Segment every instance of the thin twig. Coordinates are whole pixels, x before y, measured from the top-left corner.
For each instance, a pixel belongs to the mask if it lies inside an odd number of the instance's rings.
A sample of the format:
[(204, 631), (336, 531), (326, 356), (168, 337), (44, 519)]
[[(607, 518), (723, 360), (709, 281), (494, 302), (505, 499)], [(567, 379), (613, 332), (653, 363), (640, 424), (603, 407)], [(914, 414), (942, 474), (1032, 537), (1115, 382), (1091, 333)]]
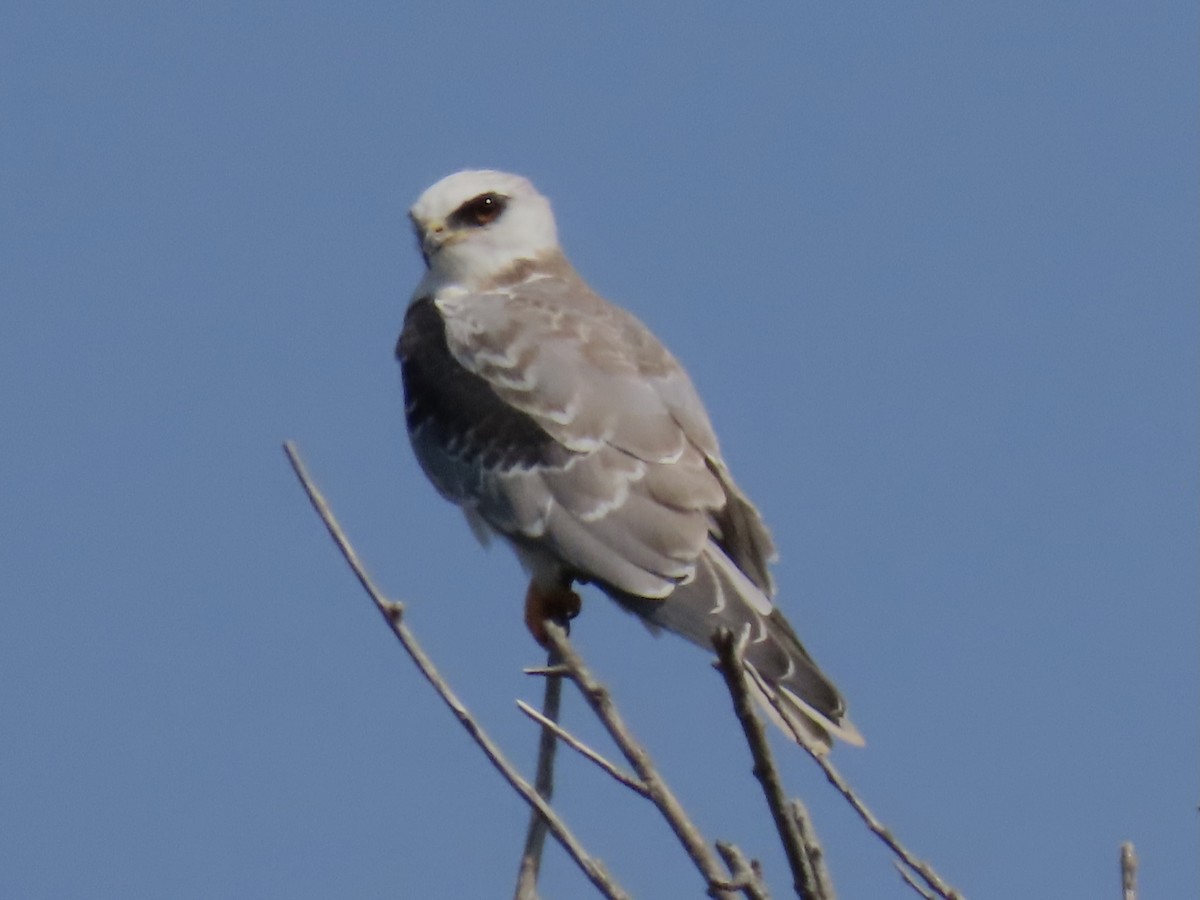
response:
[[(562, 678), (556, 674), (546, 678), (544, 693), (542, 718), (545, 724), (540, 734), (535, 783), (538, 794), (548, 803), (552, 800), (554, 782), (554, 762), (558, 743), (550, 727), (560, 716), (562, 689)], [(537, 884), (547, 829), (547, 820), (536, 809), (531, 812), (514, 895), (515, 900), (537, 900)], [(547, 669), (558, 666), (559, 661), (554, 650), (548, 651)]]
[(545, 628), (550, 644), (558, 650), (585, 699), (608, 731), (647, 790), (651, 801), (660, 811), (705, 880), (710, 896), (727, 899), (733, 896), (734, 891), (728, 887), (729, 876), (654, 765), (645, 749), (633, 736), (616, 709), (607, 690), (589, 671), (569, 641), (565, 629), (551, 621), (545, 621)]
[(524, 674), (535, 676), (545, 676), (545, 677), (569, 675), (570, 671), (564, 666), (558, 664), (553, 666), (545, 666), (527, 667), (522, 670)]
[(1123, 900), (1137, 900), (1137, 880), (1138, 858), (1133, 843), (1128, 841), (1121, 844), (1120, 857), (1120, 863), (1122, 879)]
[(937, 900), (937, 896), (921, 883), (901, 861), (897, 859), (893, 863), (904, 882), (916, 892), (925, 900)]
[(756, 861), (747, 860), (744, 854), (737, 846), (727, 842), (718, 841), (715, 846), (732, 873), (731, 884), (740, 885), (740, 890), (748, 900), (770, 900), (770, 895), (762, 880)]
[(850, 804), (871, 831), (878, 837), (910, 868), (921, 877), (932, 890), (945, 900), (964, 900), (962, 893), (951, 886), (927, 863), (919, 859), (900, 842), (882, 823), (857, 795), (830, 761), (807, 747), (812, 757), (821, 768), (830, 782)]
[[(851, 788), (829, 759), (808, 742), (801, 733), (793, 732), (796, 739), (822, 770), (831, 784), (839, 791), (867, 826), (869, 830), (882, 840), (913, 872), (917, 873), (936, 894), (946, 900), (966, 900), (961, 893), (946, 883), (929, 864), (915, 857), (882, 823)], [(783, 719), (787, 719), (777, 697), (772, 693), (766, 693), (767, 698)]]
[(812, 862), (809, 858), (796, 820), (788, 806), (788, 801), (761, 721), (754, 710), (743, 659), (743, 647), (730, 630), (722, 628), (713, 636), (713, 645), (718, 655), (718, 668), (725, 680), (731, 695), (735, 714), (744, 731), (754, 762), (753, 773), (760, 783), (788, 861), (797, 895), (804, 900), (830, 900), (822, 894)]
[(542, 725), (545, 733), (549, 732), (598, 766), (613, 778), (643, 797), (649, 797), (646, 786), (635, 777), (627, 773), (576, 737), (556, 722), (552, 721), (525, 702), (518, 700), (517, 705), (522, 712)]
[(293, 442), (284, 442), (284, 450), (311, 503), (358, 580), (409, 656), (475, 742), (505, 779), (530, 806), (538, 810), (547, 821), (551, 833), (603, 896), (612, 900), (629, 900), (629, 896), (608, 873), (600, 861), (590, 856), (556, 813), (520, 775), (447, 684), (403, 621), (404, 605), (385, 598), (373, 582), (348, 539), (338, 524), (323, 496), (310, 477)]
[(836, 900), (836, 893), (829, 873), (823, 848), (818, 839), (811, 818), (805, 805), (799, 798), (792, 798), (789, 803), (789, 811), (796, 824), (807, 856), (810, 861), (820, 895), (828, 900)]
[[(805, 749), (822, 770), (829, 781), (849, 803), (871, 832), (878, 837), (914, 872), (939, 896), (947, 900), (965, 900), (962, 894), (943, 880), (932, 867), (912, 854), (873, 813), (850, 787), (844, 778), (828, 759), (802, 739), (802, 735), (797, 735)], [(773, 706), (779, 703), (774, 696), (767, 695)]]

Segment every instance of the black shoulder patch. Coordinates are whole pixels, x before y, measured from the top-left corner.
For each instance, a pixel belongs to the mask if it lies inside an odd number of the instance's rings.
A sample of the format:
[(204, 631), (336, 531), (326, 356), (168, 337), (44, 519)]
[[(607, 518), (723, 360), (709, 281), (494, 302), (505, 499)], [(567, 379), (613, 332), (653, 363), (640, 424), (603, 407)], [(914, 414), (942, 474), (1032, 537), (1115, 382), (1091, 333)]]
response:
[(420, 298), (409, 306), (395, 352), (401, 366), (406, 406), (406, 418), (410, 434), (425, 428), (445, 453), (488, 468), (502, 470), (539, 465), (561, 466), (571, 454), (531, 417), (504, 402), (486, 380), (461, 366), (448, 349), (444, 321), (431, 298)]

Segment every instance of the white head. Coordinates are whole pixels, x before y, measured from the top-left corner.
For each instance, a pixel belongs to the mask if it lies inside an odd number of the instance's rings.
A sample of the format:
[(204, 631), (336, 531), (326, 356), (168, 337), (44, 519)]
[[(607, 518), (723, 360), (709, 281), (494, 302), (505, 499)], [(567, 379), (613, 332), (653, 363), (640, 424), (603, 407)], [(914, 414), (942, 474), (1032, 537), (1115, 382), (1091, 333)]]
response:
[(456, 283), (469, 288), (486, 281), (522, 259), (530, 259), (558, 250), (557, 232), (550, 204), (526, 179), (516, 175), (491, 170), (466, 170), (447, 176), (426, 190), (415, 203), (409, 212), (430, 277), (441, 283)]

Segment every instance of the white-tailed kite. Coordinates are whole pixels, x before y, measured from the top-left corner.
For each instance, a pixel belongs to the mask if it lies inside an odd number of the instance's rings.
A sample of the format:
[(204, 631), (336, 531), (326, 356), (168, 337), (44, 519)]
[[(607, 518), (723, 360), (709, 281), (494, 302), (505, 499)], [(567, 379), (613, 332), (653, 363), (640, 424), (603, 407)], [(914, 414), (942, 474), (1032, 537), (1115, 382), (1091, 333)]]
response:
[(427, 269), (411, 300), (398, 344), (410, 438), (421, 467), (442, 495), (462, 507), (477, 537), (499, 534), (514, 550), (530, 575), (525, 619), (534, 637), (545, 643), (544, 619), (577, 613), (580, 604), (571, 583), (592, 583), (655, 629), (667, 629), (707, 649), (719, 626), (748, 636), (745, 652), (749, 680), (766, 709), (782, 728), (824, 750), (833, 735), (853, 744), (863, 743), (836, 688), (816, 665), (772, 600), (774, 545), (758, 511), (737, 486), (724, 462), (704, 407), (682, 366), (635, 316), (594, 294), (560, 250), (551, 205), (525, 178), (495, 171), (462, 171), (429, 187), (409, 212)]

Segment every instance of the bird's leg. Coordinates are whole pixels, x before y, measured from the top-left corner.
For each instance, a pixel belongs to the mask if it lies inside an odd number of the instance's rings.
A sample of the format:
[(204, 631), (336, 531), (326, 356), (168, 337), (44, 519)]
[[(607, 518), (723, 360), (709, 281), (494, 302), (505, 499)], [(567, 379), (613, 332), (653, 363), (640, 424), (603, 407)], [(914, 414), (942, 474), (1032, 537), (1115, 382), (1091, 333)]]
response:
[(556, 622), (566, 627), (571, 619), (578, 615), (581, 610), (581, 599), (577, 593), (571, 590), (569, 581), (547, 586), (532, 580), (527, 591), (525, 607), (525, 622), (530, 633), (542, 647), (548, 647), (548, 638), (544, 625), (547, 620)]

